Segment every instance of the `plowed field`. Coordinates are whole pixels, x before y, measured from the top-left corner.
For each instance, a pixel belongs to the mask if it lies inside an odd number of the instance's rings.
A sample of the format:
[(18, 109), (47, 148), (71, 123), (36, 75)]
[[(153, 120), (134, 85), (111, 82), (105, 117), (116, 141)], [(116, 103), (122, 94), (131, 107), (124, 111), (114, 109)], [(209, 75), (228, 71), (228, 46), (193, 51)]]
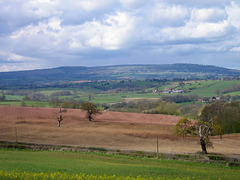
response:
[[(85, 117), (85, 113), (80, 110), (69, 109), (64, 115), (64, 119), (62, 122), (61, 127), (58, 127), (57, 116), (59, 109), (49, 108), (12, 107), (0, 107), (0, 140), (16, 141), (21, 142), (58, 145), (66, 145), (86, 147), (99, 147), (113, 149), (141, 151), (156, 152), (157, 136), (159, 141), (159, 153), (194, 153), (201, 150), (197, 138), (183, 138), (177, 137), (172, 134), (173, 127), (180, 118), (181, 117), (163, 115), (141, 114), (130, 113), (112, 112), (106, 111), (101, 114), (96, 116), (93, 122), (89, 122)], [(209, 148), (209, 152), (236, 155), (240, 155), (240, 134), (235, 134), (233, 135), (226, 135), (221, 139), (217, 137), (213, 137), (214, 149)]]

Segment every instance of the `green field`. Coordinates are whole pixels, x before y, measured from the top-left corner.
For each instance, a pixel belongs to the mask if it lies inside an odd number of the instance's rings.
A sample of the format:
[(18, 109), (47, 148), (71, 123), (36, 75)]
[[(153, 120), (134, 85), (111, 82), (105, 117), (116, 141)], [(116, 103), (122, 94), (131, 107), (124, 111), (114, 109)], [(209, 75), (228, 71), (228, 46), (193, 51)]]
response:
[[(239, 84), (240, 82), (240, 81), (236, 80), (230, 81), (212, 80), (208, 80), (210, 81), (205, 81), (194, 83), (191, 86), (189, 85), (184, 86), (184, 89), (193, 87), (197, 88), (193, 90), (192, 89), (191, 94), (196, 94), (200, 96), (207, 97), (217, 96), (216, 91), (217, 90), (224, 90), (226, 88), (231, 86), (235, 84)], [(239, 93), (235, 95), (240, 95)]]
[[(49, 88), (29, 89), (25, 90), (31, 92), (37, 92), (41, 93), (47, 97), (41, 101), (27, 101), (25, 102), (27, 106), (41, 107), (48, 107), (52, 106), (48, 102), (52, 98), (51, 94), (54, 93), (64, 91), (71, 91), (72, 95), (62, 96), (54, 96), (63, 101), (89, 101), (98, 104), (102, 104), (115, 103), (123, 101), (127, 98), (160, 98), (167, 95), (177, 95), (175, 94), (164, 94), (163, 92), (166, 87), (176, 89), (183, 89), (187, 93), (181, 93), (181, 95), (196, 94), (201, 98), (206, 97), (212, 98), (218, 96), (217, 91), (221, 91), (236, 84), (240, 84), (240, 80), (206, 80), (175, 82), (176, 81), (162, 83), (160, 82), (150, 81), (144, 80), (146, 81), (126, 81), (123, 84), (122, 81), (115, 81), (93, 82), (88, 82), (80, 84), (80, 87), (74, 87), (69, 86), (68, 88), (57, 88), (49, 87)], [(0, 106), (20, 106), (23, 104), (21, 102), (25, 96), (15, 95), (6, 95), (6, 102), (0, 102)], [(240, 96), (240, 91), (228, 93), (222, 95)], [(153, 92), (156, 91), (156, 93)]]
[[(33, 101), (25, 101), (26, 106), (29, 107), (51, 107), (49, 103), (49, 102)], [(22, 106), (22, 102), (18, 101), (15, 101), (11, 102), (0, 102), (0, 106), (18, 106), (16, 107)]]
[(155, 159), (114, 155), (101, 154), (60, 151), (45, 151), (15, 150), (2, 150), (0, 152), (0, 169), (4, 172), (9, 172), (14, 171), (32, 173), (53, 173), (55, 172), (71, 174), (77, 174), (84, 173), (88, 175), (93, 175), (102, 176), (105, 174), (109, 176), (113, 175), (126, 177), (128, 176), (135, 177), (140, 176), (149, 178), (151, 177), (155, 178), (162, 177), (169, 179), (183, 178), (198, 179), (227, 179), (236, 180), (240, 179), (240, 168), (236, 167), (227, 167), (220, 165), (207, 164), (191, 162), (187, 162), (176, 160)]
[(0, 106), (21, 106), (21, 102), (17, 101), (15, 102), (0, 102)]
[(234, 96), (239, 95), (240, 95), (240, 91), (235, 91), (237, 92), (227, 93), (226, 95)]
[(14, 100), (21, 101), (22, 100), (24, 96), (14, 95), (6, 95), (6, 100)]

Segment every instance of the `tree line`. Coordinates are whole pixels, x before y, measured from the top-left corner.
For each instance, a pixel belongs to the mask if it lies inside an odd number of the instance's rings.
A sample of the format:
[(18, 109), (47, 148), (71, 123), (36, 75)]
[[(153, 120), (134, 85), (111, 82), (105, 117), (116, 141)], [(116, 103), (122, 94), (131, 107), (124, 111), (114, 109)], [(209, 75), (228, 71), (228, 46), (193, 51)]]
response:
[(191, 94), (185, 95), (176, 94), (178, 95), (164, 95), (161, 97), (162, 101), (170, 102), (181, 103), (188, 102), (192, 102), (196, 101), (201, 97), (195, 94)]
[(217, 101), (213, 103), (208, 105), (205, 105), (202, 110), (199, 114), (199, 120), (204, 121), (206, 121), (210, 119), (215, 118), (217, 123), (223, 128), (224, 133), (228, 134), (235, 133), (240, 133), (240, 101), (233, 102)]

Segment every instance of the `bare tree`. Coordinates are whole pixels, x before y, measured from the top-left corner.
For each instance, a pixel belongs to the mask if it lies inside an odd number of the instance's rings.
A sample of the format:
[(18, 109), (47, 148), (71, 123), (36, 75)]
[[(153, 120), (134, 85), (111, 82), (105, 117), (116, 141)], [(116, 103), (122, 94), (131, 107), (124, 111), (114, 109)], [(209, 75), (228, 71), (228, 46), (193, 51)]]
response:
[(62, 120), (63, 122), (63, 114), (61, 113), (66, 112), (68, 111), (65, 109), (62, 110), (62, 106), (60, 106), (59, 112), (57, 112), (58, 128), (59, 126), (60, 128), (61, 122)]

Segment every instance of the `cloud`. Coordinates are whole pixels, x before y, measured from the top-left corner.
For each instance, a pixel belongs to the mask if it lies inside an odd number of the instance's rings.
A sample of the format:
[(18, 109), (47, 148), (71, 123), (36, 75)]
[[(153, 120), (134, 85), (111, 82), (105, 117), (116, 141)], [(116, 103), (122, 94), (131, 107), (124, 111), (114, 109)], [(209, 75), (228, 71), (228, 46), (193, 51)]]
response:
[(121, 48), (124, 42), (128, 41), (128, 37), (134, 27), (134, 18), (127, 13), (121, 12), (116, 12), (116, 14), (107, 16), (103, 19), (98, 21), (97, 20), (93, 20), (80, 25), (74, 26), (62, 26), (61, 23), (62, 20), (55, 17), (52, 18), (47, 21), (38, 23), (37, 25), (30, 25), (23, 28), (11, 34), (11, 38), (15, 43), (17, 47), (25, 47), (29, 48), (30, 44), (35, 50), (51, 50), (62, 48), (62, 47), (71, 49), (80, 50), (88, 48), (97, 48), (111, 50), (116, 50)]
[(61, 16), (63, 20), (63, 25), (79, 25), (84, 23), (87, 21), (92, 21), (93, 19), (97, 19), (97, 20), (101, 19), (110, 13), (114, 13), (116, 9), (115, 8), (116, 4), (118, 4), (117, 1), (113, 0), (104, 0), (98, 1), (100, 0), (84, 0), (78, 1), (74, 0), (64, 1), (66, 0), (61, 0), (59, 4), (58, 9), (61, 10), (62, 15)]
[[(17, 69), (32, 68), (51, 67), (65, 65), (86, 65), (90, 66), (94, 65), (143, 63), (186, 62), (205, 63), (217, 65), (219, 64), (227, 66), (230, 60), (226, 61), (223, 58), (232, 58), (232, 64), (235, 64), (236, 55), (239, 51), (240, 43), (240, 3), (236, 1), (226, 0), (204, 0), (200, 1), (160, 0), (86, 0), (77, 1), (73, 0), (66, 1), (62, 0), (0, 0), (0, 47), (1, 51), (0, 56), (1, 64), (0, 71)], [(237, 62), (236, 67), (240, 67)], [(217, 62), (215, 57), (219, 58)]]
[(226, 9), (226, 11), (228, 15), (228, 19), (232, 26), (233, 26), (238, 29), (240, 29), (240, 5), (234, 2), (233, 3), (232, 1), (231, 6), (227, 6)]
[(147, 2), (146, 0), (119, 0), (122, 5), (124, 8), (128, 8), (132, 9), (139, 8), (144, 5), (148, 3)]
[(186, 43), (190, 43), (191, 40), (198, 39), (202, 39), (202, 41), (210, 41), (214, 40), (219, 37), (223, 36), (226, 34), (228, 26), (228, 22), (226, 21), (222, 21), (224, 22), (216, 23), (200, 23), (190, 22), (186, 24), (186, 26), (175, 28), (164, 28), (159, 32), (159, 36), (162, 37), (162, 40), (169, 41), (173, 41), (184, 40), (188, 42)]
[(180, 26), (184, 24), (184, 20), (187, 18), (189, 13), (187, 8), (183, 7), (179, 5), (169, 4), (161, 3), (157, 3), (153, 5), (149, 9), (145, 10), (145, 13), (143, 17), (146, 18), (147, 22), (151, 23), (152, 26), (164, 27), (165, 26)]
[(42, 60), (40, 59), (30, 57), (26, 57), (13, 53), (5, 51), (0, 51), (0, 69), (3, 71), (7, 71), (26, 70), (35, 69), (38, 65), (39, 67), (39, 60), (42, 64)]
[(25, 3), (23, 5), (23, 9), (26, 15), (29, 16), (33, 16), (39, 18), (45, 18), (58, 15), (61, 15), (61, 12), (55, 8), (59, 5), (59, 1), (55, 0), (28, 0), (30, 1), (25, 1)]
[(178, 4), (182, 6), (186, 6), (192, 8), (204, 8), (208, 7), (206, 8), (213, 7), (224, 7), (233, 1), (231, 0), (210, 0), (212, 1), (208, 0), (194, 1), (186, 0), (157, 0), (155, 1), (162, 2), (170, 4)]
[(58, 35), (61, 30), (61, 19), (59, 19), (55, 17), (51, 18), (46, 21), (40, 22), (36, 25), (29, 25), (20, 29), (19, 30), (12, 33), (9, 39), (12, 43), (12, 47), (17, 54), (21, 54), (24, 56), (30, 56), (34, 58), (38, 58), (39, 57), (41, 58), (46, 55), (49, 56), (53, 53), (57, 47), (58, 43)]
[(240, 47), (235, 47), (231, 48), (231, 51), (238, 52), (240, 52)]
[(227, 15), (225, 11), (222, 9), (211, 8), (205, 9), (195, 9), (195, 7), (192, 11), (191, 18), (192, 21), (197, 22), (218, 22), (226, 19)]
[(115, 50), (119, 49), (123, 47), (122, 45), (128, 40), (129, 36), (133, 30), (134, 28), (134, 18), (130, 15), (127, 13), (122, 12), (118, 12), (114, 15), (107, 16), (105, 20), (101, 21), (94, 21), (85, 23), (82, 27), (82, 32), (81, 30), (80, 37), (83, 33), (85, 35), (84, 42), (85, 46), (90, 47), (96, 47), (109, 50)]

